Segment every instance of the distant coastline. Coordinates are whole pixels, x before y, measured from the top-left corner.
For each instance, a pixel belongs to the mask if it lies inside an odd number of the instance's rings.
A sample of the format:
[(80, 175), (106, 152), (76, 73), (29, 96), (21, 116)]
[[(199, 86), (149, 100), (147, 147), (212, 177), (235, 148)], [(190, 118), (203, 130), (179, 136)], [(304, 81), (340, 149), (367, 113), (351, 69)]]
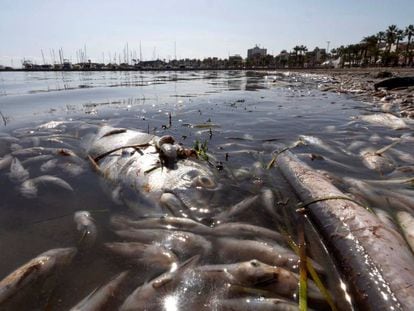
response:
[(227, 71), (225, 70), (234, 71), (302, 71), (313, 72), (311, 71), (320, 72), (362, 72), (383, 71), (412, 72), (414, 75), (414, 67), (364, 67), (342, 68), (319, 67), (301, 68), (260, 67), (256, 67), (234, 68), (230, 67), (226, 68), (120, 68), (112, 69), (108, 68), (98, 69), (36, 69), (14, 68), (0, 68), (0, 72), (108, 72), (124, 71), (133, 72), (141, 72), (155, 71), (166, 72), (173, 71), (171, 72), (203, 71)]

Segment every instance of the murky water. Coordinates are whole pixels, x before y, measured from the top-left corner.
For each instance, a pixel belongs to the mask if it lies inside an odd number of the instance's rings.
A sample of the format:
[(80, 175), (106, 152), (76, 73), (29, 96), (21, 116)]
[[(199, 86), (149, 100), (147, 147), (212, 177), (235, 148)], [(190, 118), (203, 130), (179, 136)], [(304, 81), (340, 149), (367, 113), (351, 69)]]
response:
[[(320, 92), (317, 87), (329, 78), (314, 75), (250, 73), (246, 72), (142, 73), (128, 72), (76, 73), (40, 73), (0, 73), (0, 110), (1, 114), (0, 155), (4, 161), (11, 154), (21, 162), (30, 176), (19, 180), (11, 174), (10, 163), (0, 166), (0, 244), (0, 279), (39, 254), (52, 248), (77, 246), (79, 250), (70, 265), (53, 273), (51, 277), (34, 282), (6, 301), (0, 310), (65, 310), (75, 305), (97, 287), (104, 284), (121, 271), (130, 270), (131, 276), (118, 295), (110, 301), (109, 310), (116, 309), (137, 286), (152, 279), (159, 271), (151, 266), (133, 264), (121, 256), (109, 253), (102, 245), (106, 242), (124, 241), (113, 230), (109, 220), (115, 213), (137, 218), (125, 205), (114, 202), (104, 180), (93, 169), (86, 157), (86, 150), (90, 137), (104, 124), (152, 133), (158, 136), (171, 135), (186, 147), (193, 147), (195, 141), (205, 142), (211, 155), (210, 161), (226, 188), (219, 197), (222, 207), (196, 219), (210, 226), (215, 215), (240, 202), (271, 189), (275, 197), (275, 214), (270, 215), (263, 203), (256, 203), (225, 221), (248, 223), (278, 231), (282, 229), (296, 235), (295, 207), (298, 200), (293, 191), (276, 169), (264, 169), (273, 157), (272, 152), (282, 145), (290, 145), (302, 141), (293, 151), (312, 167), (330, 176), (334, 184), (363, 203), (389, 213), (412, 210), (414, 193), (411, 183), (385, 183), (390, 179), (411, 179), (414, 169), (412, 124), (408, 123), (405, 129), (398, 130), (361, 121), (358, 116), (375, 113), (375, 107), (337, 94)], [(340, 310), (353, 309), (340, 286), (340, 276), (311, 226), (307, 224), (308, 253), (325, 269), (324, 282), (333, 295)], [(179, 309), (194, 310), (195, 305), (208, 309), (221, 308), (211, 302), (223, 297), (223, 287), (189, 285), (185, 293), (180, 292)], [(79, 210), (90, 210), (98, 230), (97, 241), (87, 248), (73, 221), (73, 213)], [(221, 237), (203, 235), (214, 246), (214, 250), (202, 256), (198, 265), (230, 263), (254, 259), (240, 255), (228, 256), (216, 246)], [(39, 182), (36, 194), (28, 198), (22, 190), (23, 181), (44, 175), (59, 177), (70, 185), (71, 190), (56, 183)], [(392, 147), (383, 152), (388, 164), (371, 170), (364, 161), (366, 152), (375, 152), (393, 143)], [(57, 148), (31, 152), (21, 152), (30, 147)], [(76, 158), (58, 151), (62, 149), (74, 151)], [(242, 295), (238, 292), (236, 296), (261, 296), (256, 291)], [(281, 244), (288, 250), (287, 242), (266, 241), (271, 244)], [(314, 303), (313, 308), (329, 308)], [(243, 240), (239, 235), (232, 238)]]

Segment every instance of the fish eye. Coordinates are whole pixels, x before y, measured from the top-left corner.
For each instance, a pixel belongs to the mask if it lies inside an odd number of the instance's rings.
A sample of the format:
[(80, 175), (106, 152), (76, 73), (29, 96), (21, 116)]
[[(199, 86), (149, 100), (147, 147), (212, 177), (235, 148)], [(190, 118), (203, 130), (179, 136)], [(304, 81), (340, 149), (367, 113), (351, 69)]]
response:
[(250, 261), (251, 266), (255, 267), (259, 267), (260, 265), (258, 261), (254, 260)]
[(213, 188), (215, 187), (215, 183), (212, 179), (207, 176), (198, 176), (197, 180), (197, 184), (202, 187), (207, 188)]

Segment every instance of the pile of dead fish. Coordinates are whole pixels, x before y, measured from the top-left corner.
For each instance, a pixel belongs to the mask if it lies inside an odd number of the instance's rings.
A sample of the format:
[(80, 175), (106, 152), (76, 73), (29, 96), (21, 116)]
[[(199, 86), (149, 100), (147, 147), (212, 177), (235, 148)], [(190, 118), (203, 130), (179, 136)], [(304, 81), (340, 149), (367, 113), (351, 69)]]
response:
[[(108, 307), (123, 310), (297, 310), (299, 276), (298, 272), (299, 258), (288, 246), (284, 237), (275, 230), (238, 221), (236, 215), (241, 211), (257, 206), (258, 202), (266, 201), (268, 205), (274, 206), (273, 195), (269, 189), (258, 195), (250, 196), (233, 206), (220, 212), (209, 225), (184, 216), (183, 206), (176, 206), (176, 202), (190, 202), (192, 197), (183, 195), (188, 185), (206, 191), (217, 188), (209, 169), (202, 169), (195, 159), (188, 170), (180, 169), (186, 177), (182, 183), (164, 184), (164, 188), (170, 185), (168, 196), (160, 198), (166, 202), (161, 216), (133, 216), (129, 213), (110, 215), (110, 227), (116, 237), (113, 241), (98, 245), (99, 227), (89, 211), (77, 211), (72, 218), (81, 237), (79, 246), (48, 250), (27, 262), (0, 281), (0, 307), (9, 302), (22, 291), (66, 269), (76, 257), (84, 251), (96, 248), (103, 249), (117, 263), (121, 262), (125, 270), (115, 276), (105, 284), (101, 284), (78, 303), (71, 310), (100, 310)], [(74, 191), (73, 187), (63, 179), (50, 175), (31, 176), (25, 166), (38, 163), (38, 173), (45, 173), (56, 167), (74, 176), (92, 168), (91, 164), (74, 153), (69, 147), (41, 147), (38, 141), (44, 139), (54, 143), (60, 143), (60, 134), (40, 136), (41, 126), (35, 136), (17, 139), (11, 136), (3, 136), (10, 146), (11, 152), (0, 159), (0, 169), (8, 171), (9, 179), (15, 184), (21, 195), (29, 199), (37, 196), (40, 188), (50, 184), (64, 191)], [(107, 179), (119, 174), (129, 175), (124, 167), (115, 172), (114, 162), (108, 166), (112, 171), (102, 172), (106, 156), (128, 166), (134, 166), (132, 160), (150, 157), (151, 163), (142, 178), (152, 178), (148, 175), (166, 174), (169, 163), (152, 162), (154, 153), (152, 137), (143, 135), (134, 142), (134, 147), (101, 149), (99, 144), (90, 150), (92, 165)], [(308, 298), (310, 307), (327, 309), (327, 303), (315, 284), (308, 280)], [(100, 142), (129, 132), (121, 129), (109, 129), (96, 139)], [(161, 146), (166, 154), (176, 156), (175, 146), (171, 139), (156, 139), (159, 147), (162, 140), (168, 142)], [(324, 270), (318, 263), (309, 258), (314, 268), (323, 276)], [(152, 190), (158, 194), (155, 182), (151, 181)], [(53, 129), (59, 125), (49, 123), (45, 125)], [(97, 150), (106, 154), (93, 154)], [(36, 144), (27, 148), (26, 144)], [(123, 199), (122, 191), (118, 198)]]
[[(99, 287), (74, 306), (71, 310), (100, 310), (122, 289), (128, 295), (119, 307), (120, 310), (234, 310), (270, 309), (297, 310), (298, 277), (297, 273), (299, 257), (284, 245), (281, 235), (272, 230), (243, 223), (225, 223), (212, 228), (187, 218), (168, 217), (150, 218), (135, 220), (119, 215), (111, 216), (111, 223), (115, 233), (119, 237), (118, 241), (105, 243), (104, 248), (129, 263), (130, 269), (117, 275), (106, 284)], [(76, 253), (76, 248), (64, 248), (51, 250), (41, 254), (16, 270), (0, 282), (0, 303), (4, 303), (9, 298), (38, 279), (52, 274), (71, 262)], [(88, 212), (82, 211), (75, 214), (74, 219), (85, 240), (84, 246), (95, 242), (97, 232), (96, 225)], [(324, 299), (313, 282), (309, 282), (308, 294), (311, 305), (325, 307)], [(134, 276), (142, 272), (143, 266), (154, 277), (136, 287), (129, 288), (127, 284), (133, 284)], [(315, 267), (322, 273), (322, 268), (315, 262)], [(213, 262), (207, 258), (213, 258)]]

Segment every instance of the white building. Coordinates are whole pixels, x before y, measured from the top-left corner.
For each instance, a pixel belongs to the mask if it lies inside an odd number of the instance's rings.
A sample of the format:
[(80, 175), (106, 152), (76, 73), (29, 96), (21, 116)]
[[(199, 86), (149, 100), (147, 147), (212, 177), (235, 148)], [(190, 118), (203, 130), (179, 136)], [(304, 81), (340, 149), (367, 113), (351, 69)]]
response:
[(247, 58), (263, 57), (267, 55), (267, 49), (261, 48), (257, 45), (254, 48), (250, 49), (248, 49), (247, 54)]

